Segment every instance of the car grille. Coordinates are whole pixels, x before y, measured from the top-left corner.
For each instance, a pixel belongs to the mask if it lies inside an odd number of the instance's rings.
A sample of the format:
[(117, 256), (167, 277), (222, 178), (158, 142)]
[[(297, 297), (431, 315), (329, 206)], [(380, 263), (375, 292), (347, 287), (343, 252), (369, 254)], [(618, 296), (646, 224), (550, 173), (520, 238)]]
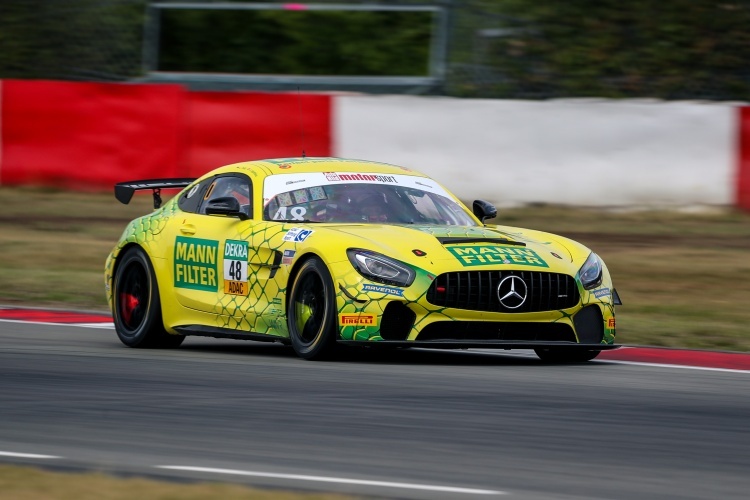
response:
[[(495, 312), (520, 313), (536, 312), (565, 309), (575, 306), (579, 301), (578, 287), (574, 278), (565, 274), (530, 271), (462, 271), (441, 274), (434, 280), (427, 293), (427, 302), (437, 306), (468, 310)], [(521, 277), (526, 286), (526, 299), (520, 306), (515, 308), (504, 306), (500, 301), (498, 295), (498, 287), (503, 279), (509, 276)]]

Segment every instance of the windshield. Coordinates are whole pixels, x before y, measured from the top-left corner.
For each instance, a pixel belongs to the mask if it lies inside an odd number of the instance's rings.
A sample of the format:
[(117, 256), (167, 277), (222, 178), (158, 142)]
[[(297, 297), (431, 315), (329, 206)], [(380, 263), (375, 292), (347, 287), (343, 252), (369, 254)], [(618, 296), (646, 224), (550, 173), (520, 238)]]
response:
[(380, 174), (326, 172), (328, 173), (278, 174), (267, 177), (264, 184), (264, 220), (348, 223), (378, 223), (452, 225), (477, 226), (475, 222), (462, 206), (455, 202), (447, 192), (430, 179), (416, 176)]

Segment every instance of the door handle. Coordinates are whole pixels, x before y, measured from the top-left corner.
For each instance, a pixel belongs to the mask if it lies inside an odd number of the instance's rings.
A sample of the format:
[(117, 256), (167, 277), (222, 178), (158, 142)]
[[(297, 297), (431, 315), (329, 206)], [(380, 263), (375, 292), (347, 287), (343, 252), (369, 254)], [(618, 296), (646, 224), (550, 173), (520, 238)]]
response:
[(195, 234), (196, 230), (194, 225), (190, 224), (185, 224), (180, 227), (180, 232), (187, 235), (191, 235)]

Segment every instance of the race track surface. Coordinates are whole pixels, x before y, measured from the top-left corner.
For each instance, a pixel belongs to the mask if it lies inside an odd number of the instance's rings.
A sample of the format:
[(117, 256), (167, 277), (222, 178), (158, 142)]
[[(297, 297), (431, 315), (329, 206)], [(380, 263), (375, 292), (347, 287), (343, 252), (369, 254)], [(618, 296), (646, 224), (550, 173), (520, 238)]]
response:
[(287, 346), (189, 337), (180, 349), (168, 351), (131, 349), (121, 345), (112, 329), (67, 325), (33, 324), (1, 320), (0, 329), (0, 462), (185, 480), (205, 480), (242, 483), (264, 488), (339, 492), (385, 498), (661, 499), (745, 499), (750, 491), (750, 372), (596, 361), (580, 365), (546, 365), (527, 352), (401, 350), (392, 353), (358, 352), (346, 361), (311, 362), (298, 359)]

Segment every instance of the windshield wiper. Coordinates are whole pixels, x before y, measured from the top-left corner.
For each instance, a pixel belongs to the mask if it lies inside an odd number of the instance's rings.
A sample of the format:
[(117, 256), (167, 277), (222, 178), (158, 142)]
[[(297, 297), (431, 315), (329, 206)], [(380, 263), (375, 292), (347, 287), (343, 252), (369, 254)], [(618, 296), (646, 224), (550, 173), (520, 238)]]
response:
[(525, 243), (507, 239), (480, 237), (438, 237), (436, 238), (442, 245), (451, 244), (476, 243), (493, 243), (505, 245), (527, 246)]

